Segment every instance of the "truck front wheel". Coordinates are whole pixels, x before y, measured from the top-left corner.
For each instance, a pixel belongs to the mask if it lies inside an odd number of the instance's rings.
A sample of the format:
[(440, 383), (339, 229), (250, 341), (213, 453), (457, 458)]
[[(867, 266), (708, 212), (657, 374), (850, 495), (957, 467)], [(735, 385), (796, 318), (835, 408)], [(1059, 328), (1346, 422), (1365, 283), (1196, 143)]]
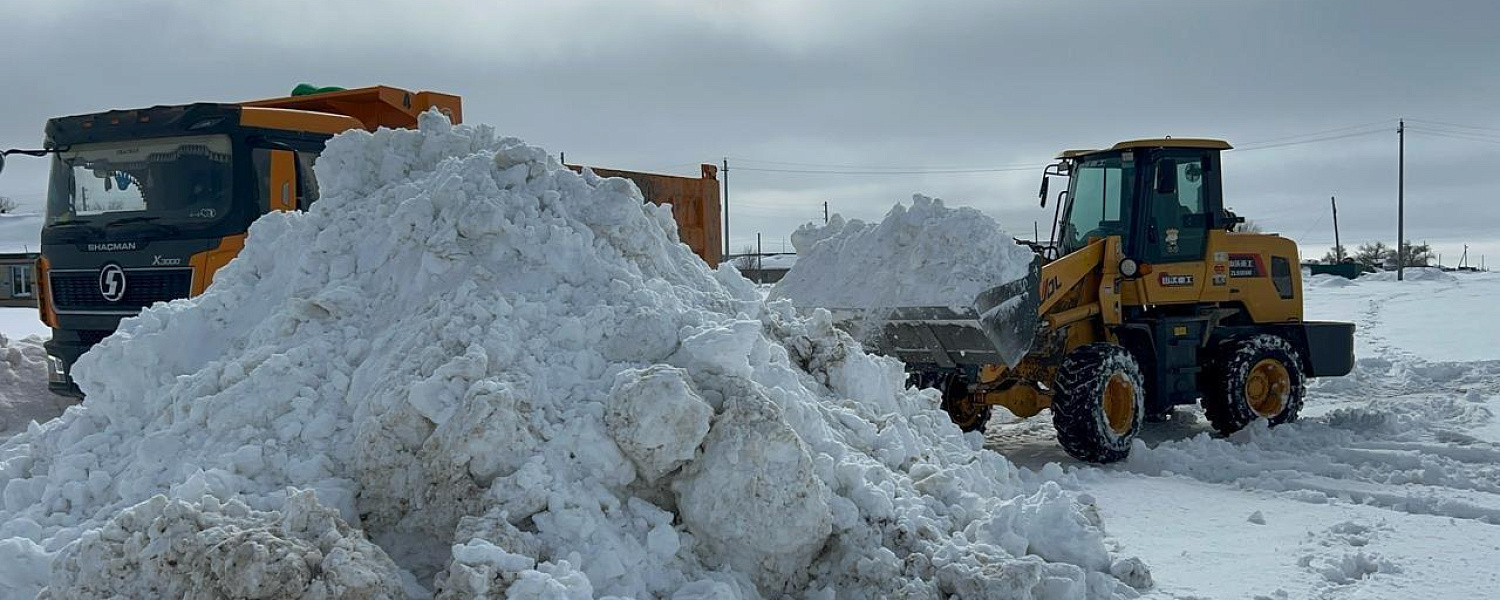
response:
[(1075, 349), (1066, 356), (1058, 372), (1051, 408), (1059, 442), (1068, 454), (1080, 460), (1098, 463), (1114, 462), (1126, 457), (1144, 419), (1144, 393), (1139, 365), (1131, 353), (1119, 345), (1108, 343), (1093, 343)]
[(1305, 391), (1304, 378), (1296, 350), (1286, 339), (1275, 335), (1261, 334), (1224, 343), (1211, 366), (1203, 398), (1205, 414), (1215, 429), (1225, 435), (1238, 431), (1259, 418), (1266, 418), (1271, 426), (1295, 421), (1303, 404)]

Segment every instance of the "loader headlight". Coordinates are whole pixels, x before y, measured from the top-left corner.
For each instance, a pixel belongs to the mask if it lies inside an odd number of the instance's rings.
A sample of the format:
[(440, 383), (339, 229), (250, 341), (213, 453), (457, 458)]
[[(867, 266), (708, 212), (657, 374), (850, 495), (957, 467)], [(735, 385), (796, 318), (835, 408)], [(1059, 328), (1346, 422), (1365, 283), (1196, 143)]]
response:
[(1119, 271), (1123, 277), (1134, 277), (1140, 273), (1139, 263), (1135, 260), (1130, 258), (1123, 258), (1119, 264)]

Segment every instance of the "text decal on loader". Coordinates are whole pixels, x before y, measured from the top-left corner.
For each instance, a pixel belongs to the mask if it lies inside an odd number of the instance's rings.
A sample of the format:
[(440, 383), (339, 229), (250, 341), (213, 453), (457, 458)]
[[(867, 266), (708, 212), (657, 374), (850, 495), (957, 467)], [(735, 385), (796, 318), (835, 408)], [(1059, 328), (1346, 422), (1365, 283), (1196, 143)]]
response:
[(1167, 273), (1162, 273), (1159, 277), (1160, 284), (1164, 287), (1183, 287), (1192, 286), (1195, 280), (1194, 276), (1190, 274), (1181, 274), (1175, 275)]
[(1263, 275), (1265, 271), (1261, 265), (1260, 255), (1256, 254), (1230, 254), (1229, 259), (1230, 269), (1229, 273), (1230, 277), (1240, 278), (1247, 277), (1259, 277)]

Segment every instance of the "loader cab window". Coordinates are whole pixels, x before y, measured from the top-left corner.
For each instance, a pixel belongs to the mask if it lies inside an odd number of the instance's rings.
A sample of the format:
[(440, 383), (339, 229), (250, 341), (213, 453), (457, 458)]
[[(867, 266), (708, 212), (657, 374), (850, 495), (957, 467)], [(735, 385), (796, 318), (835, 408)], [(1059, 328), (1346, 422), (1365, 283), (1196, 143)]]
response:
[(1067, 214), (1063, 218), (1060, 240), (1061, 253), (1066, 254), (1085, 247), (1092, 239), (1113, 235), (1124, 235), (1128, 226), (1131, 201), (1133, 197), (1134, 164), (1118, 155), (1083, 159), (1074, 168), (1071, 176)]
[(1146, 259), (1153, 262), (1174, 262), (1197, 261), (1203, 258), (1209, 225), (1209, 213), (1217, 203), (1217, 180), (1208, 151), (1193, 149), (1168, 149), (1153, 152), (1147, 182), (1151, 199), (1145, 234)]

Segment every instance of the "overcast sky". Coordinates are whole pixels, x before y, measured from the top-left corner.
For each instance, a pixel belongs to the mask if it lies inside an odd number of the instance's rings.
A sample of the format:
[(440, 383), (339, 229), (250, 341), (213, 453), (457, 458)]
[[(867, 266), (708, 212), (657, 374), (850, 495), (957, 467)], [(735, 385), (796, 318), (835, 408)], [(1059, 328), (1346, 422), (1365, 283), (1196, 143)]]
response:
[[(802, 222), (821, 218), (823, 201), (845, 216), (872, 219), (917, 192), (986, 210), (1015, 234), (1028, 236), (1035, 220), (1045, 232), (1053, 212), (1035, 206), (1040, 169), (1059, 149), (1104, 146), (1128, 137), (1216, 136), (1246, 148), (1225, 155), (1226, 202), (1238, 212), (1302, 243), (1304, 255), (1321, 256), (1332, 240), (1327, 198), (1338, 195), (1343, 241), (1395, 240), (1398, 118), (1407, 117), (1407, 229), (1410, 239), (1430, 241), (1451, 264), (1465, 244), (1500, 261), (1500, 134), (1499, 3), (1491, 1), (1118, 1), (1022, 2), (721, 1), (373, 2), (49, 2), (6, 2), (0, 32), (8, 51), (0, 63), (0, 147), (38, 146), (46, 118), (109, 109), (205, 101), (233, 101), (282, 95), (298, 82), (351, 87), (381, 84), (462, 94), (465, 116), (589, 165), (695, 174), (695, 164), (729, 158), (733, 246), (740, 249), (761, 232), (770, 251)], [(44, 192), (44, 162), (13, 155), (0, 182), (0, 192), (38, 207)], [(994, 169), (1033, 166), (1012, 171), (870, 175), (870, 170)], [(749, 168), (842, 171), (831, 173), (752, 172)]]

